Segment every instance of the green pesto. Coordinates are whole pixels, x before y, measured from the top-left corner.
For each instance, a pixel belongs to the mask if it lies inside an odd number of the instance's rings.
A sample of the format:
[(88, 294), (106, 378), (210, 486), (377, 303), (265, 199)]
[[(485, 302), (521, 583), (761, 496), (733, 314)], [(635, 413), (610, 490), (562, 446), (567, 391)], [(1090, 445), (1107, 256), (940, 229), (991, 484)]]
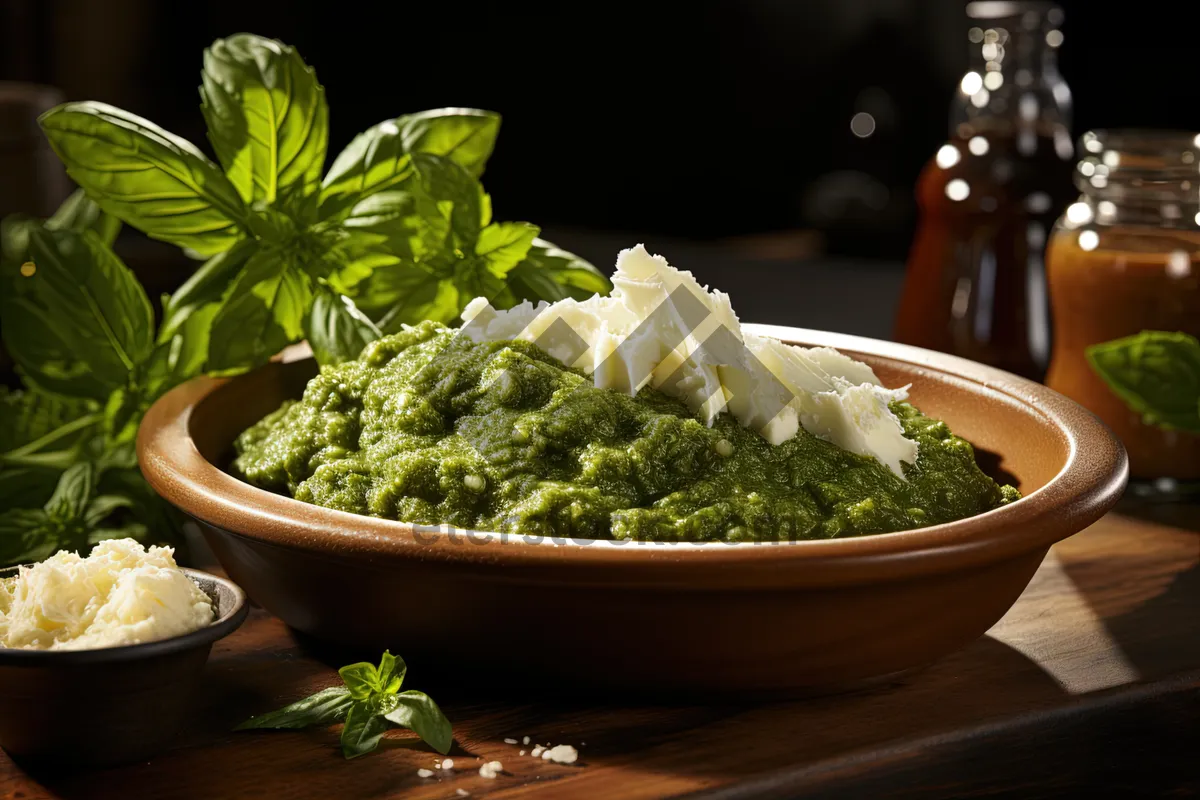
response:
[(981, 513), (1020, 496), (1011, 486), (1000, 487), (977, 468), (972, 445), (906, 403), (893, 405), (907, 436), (919, 442), (919, 457), (903, 481), (873, 458), (854, 454), (802, 431), (793, 439), (775, 447), (725, 414), (709, 429), (681, 403), (649, 388), (632, 397), (592, 386), (590, 379), (561, 365), (534, 346), (522, 341), (475, 344), (436, 323), (424, 323), (368, 345), (359, 360), (325, 368), (309, 384), (301, 400), (290, 402), (244, 432), (236, 442), (235, 472), (252, 484), (322, 506), (382, 518), (504, 532), (583, 538), (696, 541), (734, 541), (833, 538), (894, 531), (940, 523)]

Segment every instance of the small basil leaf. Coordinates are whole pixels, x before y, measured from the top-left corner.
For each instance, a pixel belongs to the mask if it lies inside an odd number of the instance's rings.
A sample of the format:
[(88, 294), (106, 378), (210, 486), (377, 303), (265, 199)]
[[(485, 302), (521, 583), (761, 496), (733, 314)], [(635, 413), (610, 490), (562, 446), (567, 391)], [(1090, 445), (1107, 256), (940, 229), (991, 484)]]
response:
[(85, 525), (90, 528), (96, 528), (108, 517), (116, 511), (122, 509), (127, 509), (133, 507), (133, 502), (130, 498), (118, 495), (101, 495), (93, 498), (86, 508), (83, 517)]
[(350, 759), (364, 755), (376, 749), (380, 739), (389, 727), (387, 721), (372, 704), (365, 702), (355, 702), (350, 708), (340, 739), (342, 751), (345, 758)]
[(418, 210), (425, 224), (433, 226), (446, 249), (473, 252), (483, 224), (484, 195), (481, 184), (463, 168), (450, 159), (425, 153), (417, 153), (412, 156), (412, 165), (418, 177), (412, 187)]
[[(30, 239), (33, 268), (21, 271), (22, 297), (17, 298), (18, 313), (24, 319), (12, 332), (6, 323), (4, 334), (15, 361), (38, 380), (44, 366), (31, 359), (47, 354), (45, 341), (53, 341), (52, 348), (61, 346), (87, 365), (91, 373), (109, 389), (124, 385), (135, 368), (149, 356), (153, 339), (153, 312), (146, 294), (132, 272), (92, 233), (81, 234), (71, 231), (35, 230)], [(52, 323), (50, 336), (33, 322)]]
[(67, 469), (60, 478), (54, 493), (45, 506), (45, 510), (52, 518), (63, 521), (82, 518), (92, 499), (96, 477), (93, 465), (88, 462), (80, 462)]
[(494, 148), (502, 117), (494, 112), (465, 108), (442, 108), (401, 116), (396, 121), (406, 152), (423, 152), (450, 158), (476, 177), (482, 174), (484, 167)]
[(13, 214), (0, 219), (0, 263), (12, 270), (29, 259), (29, 237), (32, 231), (39, 227), (41, 223), (35, 218), (20, 214)]
[(254, 240), (247, 239), (239, 242), (229, 249), (212, 257), (196, 270), (170, 297), (164, 308), (163, 320), (157, 341), (162, 342), (170, 339), (189, 314), (201, 307), (219, 302), (242, 269), (258, 249)]
[(214, 164), (190, 143), (144, 119), (117, 108), (99, 102), (79, 102), (60, 105), (38, 118), (43, 130), (71, 176), (103, 209), (155, 238), (211, 255), (229, 248), (240, 236), (247, 212), (236, 189)]
[[(0, 455), (21, 449), (27, 452), (35, 452), (50, 444), (69, 446), (87, 433), (82, 429), (96, 421), (95, 416), (82, 423), (75, 422), (90, 414), (94, 407), (91, 403), (29, 390), (16, 392), (0, 385), (0, 448)], [(70, 423), (76, 423), (71, 429), (59, 430)], [(6, 505), (0, 501), (0, 507)]]
[(147, 400), (154, 400), (172, 388), (203, 373), (207, 361), (210, 335), (214, 318), (221, 307), (216, 302), (200, 307), (190, 312), (169, 340), (156, 346), (143, 373), (142, 379), (146, 385)]
[(281, 254), (274, 250), (260, 250), (254, 255), (230, 290), (213, 320), (208, 351), (207, 370), (226, 371), (248, 369), (267, 361), (284, 347), (301, 338), (307, 313), (312, 301), (311, 279), (304, 273), (286, 265)]
[(525, 258), (508, 273), (509, 286), (518, 300), (529, 300), (535, 302), (542, 300), (553, 302), (569, 297), (582, 301), (596, 294), (606, 294), (613, 288), (607, 278), (590, 263), (542, 239), (535, 239)]
[(461, 309), (461, 303), (467, 302), (470, 298), (463, 299), (453, 279), (440, 277), (424, 265), (398, 264), (376, 269), (362, 285), (357, 302), (378, 317), (378, 326), (385, 334), (397, 332), (405, 324), (415, 324), (426, 319), (444, 323), (454, 321)]
[(395, 121), (387, 120), (358, 135), (334, 161), (323, 181), (320, 197), (320, 219), (329, 219), (341, 217), (357, 202), (372, 194), (401, 186), (413, 175), (413, 167), (399, 128)]
[(322, 366), (340, 363), (357, 358), (367, 344), (383, 335), (366, 315), (361, 312), (349, 298), (322, 287), (315, 295), (308, 318), (307, 338), (318, 363)]
[(345, 720), (353, 701), (348, 690), (344, 687), (330, 687), (299, 701), (272, 712), (253, 717), (237, 726), (234, 730), (263, 729), (299, 729), (311, 726), (332, 724)]
[(448, 753), (453, 743), (453, 733), (451, 724), (437, 705), (429, 696), (421, 692), (409, 690), (395, 695), (397, 706), (384, 716), (387, 720), (397, 725), (414, 731), (423, 740), (443, 755)]
[(484, 260), (487, 268), (493, 275), (502, 278), (525, 258), (540, 230), (537, 226), (522, 222), (508, 222), (506, 223), (494, 223), (481, 230), (475, 248), (476, 255)]
[(68, 197), (45, 223), (46, 228), (54, 230), (72, 230), (78, 232), (90, 230), (107, 246), (112, 246), (121, 228), (120, 220), (104, 211), (89, 197), (83, 189), (78, 189)]
[(227, 175), (245, 202), (260, 200), (274, 204), (280, 191), (294, 185), (315, 189), (325, 160), (328, 134), (328, 109), (322, 85), (294, 48), (277, 41), (250, 34), (241, 34), (217, 40), (205, 51), (201, 90), (202, 106), (210, 141)]
[(1200, 393), (1200, 340), (1183, 333), (1144, 331), (1136, 335), (1092, 346), (1086, 349), (1086, 356), (1093, 369), (1130, 408), (1144, 415), (1151, 424), (1200, 433), (1200, 415), (1197, 404)]
[(379, 677), (380, 691), (386, 694), (396, 694), (403, 681), (406, 671), (406, 665), (402, 658), (393, 655), (386, 650), (377, 669)]
[(351, 696), (356, 700), (365, 700), (378, 688), (379, 678), (375, 665), (365, 662), (360, 662), (342, 667), (339, 672)]
[(9, 354), (21, 370), (26, 384), (39, 391), (79, 399), (104, 400), (111, 390), (112, 383), (93, 374), (86, 363), (79, 358), (79, 352), (59, 333), (69, 326), (32, 300), (0, 289), (0, 328)]
[(0, 567), (43, 560), (54, 552), (57, 543), (51, 533), (53, 526), (46, 512), (41, 509), (11, 508), (0, 513)]

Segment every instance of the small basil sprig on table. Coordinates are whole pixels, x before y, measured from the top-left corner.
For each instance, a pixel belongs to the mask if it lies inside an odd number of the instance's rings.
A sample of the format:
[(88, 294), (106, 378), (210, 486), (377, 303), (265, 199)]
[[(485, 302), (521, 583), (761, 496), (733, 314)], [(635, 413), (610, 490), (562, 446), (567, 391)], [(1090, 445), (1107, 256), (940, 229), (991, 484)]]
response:
[(422, 692), (400, 690), (406, 671), (404, 661), (386, 650), (378, 666), (365, 662), (348, 665), (338, 671), (345, 685), (326, 689), (276, 711), (254, 717), (239, 725), (235, 730), (264, 729), (294, 729), (345, 722), (340, 741), (343, 755), (348, 759), (363, 755), (376, 749), (383, 734), (390, 728), (408, 728), (441, 754), (448, 754), (453, 740), (451, 724), (432, 699)]
[[(323, 86), (293, 48), (274, 40), (242, 33), (216, 42), (205, 51), (201, 82), (202, 111), (219, 167), (190, 143), (131, 113), (100, 103), (70, 103), (49, 111), (39, 121), (70, 174), (106, 211), (148, 234), (210, 259), (166, 303), (161, 337), (172, 336), (195, 314), (203, 319), (191, 348), (208, 372), (236, 372), (256, 366), (299, 338), (310, 337), (320, 364), (356, 358), (364, 343), (402, 324), (428, 318), (449, 322), (473, 296), (483, 294), (502, 307), (526, 296), (557, 300), (559, 283), (607, 292), (609, 282), (590, 265), (574, 257), (571, 272), (546, 268), (531, 250), (539, 229), (526, 223), (493, 223), (490, 200), (477, 181), (495, 144), (501, 117), (485, 110), (450, 108), (407, 115), (384, 121), (356, 137), (320, 179), (327, 149), (329, 112)], [(508, 289), (508, 274), (521, 266), (520, 291)]]
[(1136, 335), (1087, 347), (1086, 356), (1092, 368), (1129, 407), (1142, 415), (1148, 424), (1200, 434), (1200, 342), (1195, 337), (1179, 332), (1144, 331)]

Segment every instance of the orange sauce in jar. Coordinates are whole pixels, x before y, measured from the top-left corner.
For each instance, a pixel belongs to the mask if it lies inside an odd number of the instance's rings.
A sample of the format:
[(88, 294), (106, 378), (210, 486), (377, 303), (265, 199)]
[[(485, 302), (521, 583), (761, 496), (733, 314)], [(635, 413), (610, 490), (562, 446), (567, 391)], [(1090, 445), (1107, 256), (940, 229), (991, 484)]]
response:
[[(1084, 356), (1088, 346), (1149, 330), (1182, 331), (1200, 338), (1200, 229), (1104, 224), (1102, 215), (1097, 224), (1074, 227), (1069, 222), (1073, 209), (1087, 205), (1081, 202), (1067, 211), (1066, 222), (1055, 230), (1047, 249), (1046, 265), (1054, 328), (1052, 355), (1046, 385), (1081, 403), (1108, 424), (1127, 447), (1133, 478), (1200, 479), (1200, 435), (1144, 424), (1140, 414), (1130, 409), (1093, 370)], [(1119, 210), (1109, 201), (1110, 215), (1119, 216)], [(1170, 216), (1181, 219), (1178, 205)]]

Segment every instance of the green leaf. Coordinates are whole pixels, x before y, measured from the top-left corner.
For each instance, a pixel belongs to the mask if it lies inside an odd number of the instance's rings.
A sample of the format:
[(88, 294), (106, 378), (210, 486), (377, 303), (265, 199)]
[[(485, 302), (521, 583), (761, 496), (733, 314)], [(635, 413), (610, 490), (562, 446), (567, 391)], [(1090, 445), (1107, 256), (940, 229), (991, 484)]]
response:
[(339, 217), (361, 200), (374, 193), (399, 187), (413, 175), (412, 161), (404, 145), (400, 129), (394, 120), (387, 120), (358, 135), (334, 161), (324, 179), (320, 196), (320, 218), (327, 219)]
[(317, 361), (322, 366), (340, 363), (357, 358), (367, 344), (383, 335), (366, 315), (361, 312), (349, 298), (323, 287), (315, 295), (308, 319), (307, 338)]
[(170, 297), (164, 305), (164, 313), (158, 341), (163, 342), (169, 340), (191, 313), (206, 305), (218, 303), (225, 294), (237, 276), (257, 250), (257, 245), (253, 240), (247, 239), (239, 242), (230, 249), (213, 256), (191, 275)]
[(350, 759), (364, 755), (376, 749), (380, 739), (389, 727), (387, 721), (372, 704), (365, 702), (355, 702), (349, 710), (340, 740), (344, 757)]
[(492, 223), (480, 232), (475, 248), (475, 254), (484, 260), (487, 268), (493, 275), (502, 278), (525, 258), (540, 229), (534, 225), (522, 222)]
[(307, 191), (318, 185), (326, 153), (328, 133), (328, 110), (323, 87), (295, 49), (280, 42), (250, 34), (240, 34), (216, 41), (205, 51), (201, 90), (202, 106), (210, 141), (227, 175), (247, 204), (258, 199), (273, 204), (281, 190), (297, 184)]
[(101, 495), (93, 498), (86, 508), (83, 517), (85, 525), (90, 528), (96, 528), (107, 518), (115, 512), (121, 509), (127, 509), (133, 507), (133, 500), (127, 497), (116, 495)]
[(41, 508), (53, 493), (59, 473), (54, 469), (34, 467), (21, 467), (17, 468), (0, 466), (0, 509), (8, 509), (24, 506)]
[(404, 660), (386, 650), (377, 669), (379, 691), (385, 694), (396, 694), (401, 686), (406, 673), (406, 666)]
[(54, 493), (45, 506), (45, 510), (53, 519), (65, 521), (79, 519), (83, 517), (91, 501), (94, 491), (96, 475), (93, 465), (88, 462), (80, 462), (67, 469), (60, 478)]
[(509, 286), (518, 300), (545, 301), (554, 302), (569, 297), (583, 301), (595, 294), (607, 294), (612, 288), (608, 279), (590, 263), (542, 239), (535, 239), (526, 257), (507, 274)]
[(453, 743), (453, 733), (451, 724), (437, 705), (429, 696), (421, 692), (409, 690), (395, 695), (397, 706), (384, 716), (387, 720), (397, 725), (414, 731), (423, 740), (443, 755), (448, 753)]
[(40, 561), (52, 554), (56, 548), (56, 542), (51, 533), (53, 526), (45, 511), (41, 509), (11, 508), (0, 513), (0, 566), (9, 566), (14, 564)]
[(365, 700), (377, 689), (379, 678), (376, 667), (368, 662), (359, 662), (341, 668), (339, 672), (351, 696), (356, 700)]
[[(136, 366), (148, 357), (153, 344), (153, 313), (148, 299), (135, 276), (93, 233), (38, 230), (31, 235), (30, 246), (34, 269), (19, 273), (20, 288), (2, 301), (4, 339), (15, 362), (37, 383), (64, 394), (97, 397), (96, 382), (108, 389), (123, 386)], [(73, 365), (84, 362), (91, 378)]]
[(69, 174), (103, 209), (153, 237), (209, 255), (228, 249), (241, 235), (247, 212), (239, 193), (219, 169), (189, 142), (121, 109), (97, 102), (79, 102), (62, 105), (40, 116), (39, 121), (52, 146), (66, 166)]
[(210, 336), (214, 319), (221, 307), (215, 303), (209, 303), (190, 312), (169, 340), (157, 345), (143, 373), (147, 401), (151, 402), (176, 386), (203, 373), (207, 362)]
[(494, 148), (502, 117), (494, 112), (465, 108), (442, 108), (401, 116), (395, 122), (399, 129), (404, 148), (408, 153), (423, 152), (450, 158), (476, 177), (482, 174), (484, 167)]
[(300, 729), (311, 726), (332, 724), (345, 720), (353, 701), (347, 689), (341, 686), (328, 688), (275, 711), (254, 717), (238, 725), (234, 730), (263, 729)]
[(260, 250), (253, 255), (231, 288), (213, 320), (208, 351), (207, 369), (221, 371), (248, 369), (266, 362), (284, 347), (301, 338), (307, 313), (312, 301), (312, 285), (308, 275), (286, 264), (281, 253), (275, 250)]
[[(0, 385), (0, 455), (16, 451), (35, 452), (52, 443), (61, 447), (73, 444), (87, 432), (80, 429), (97, 421), (97, 417), (89, 416), (94, 408), (94, 404), (30, 390), (16, 392)], [(81, 423), (77, 421), (85, 417), (90, 417)], [(68, 430), (63, 428), (69, 424), (73, 426)]]
[(417, 177), (411, 188), (415, 196), (417, 209), (425, 224), (436, 228), (438, 238), (448, 250), (473, 251), (483, 225), (485, 198), (481, 184), (463, 168), (452, 160), (431, 154), (417, 153), (412, 156), (412, 165)]
[(40, 221), (32, 217), (21, 214), (13, 214), (0, 219), (0, 264), (6, 268), (6, 272), (10, 270), (14, 271), (29, 258), (29, 239), (31, 232), (41, 226)]
[(107, 246), (111, 247), (120, 231), (121, 223), (119, 219), (105, 212), (89, 197), (83, 189), (78, 189), (68, 197), (45, 223), (45, 227), (54, 230), (72, 230), (78, 232), (90, 230)]
[(360, 288), (361, 293), (358, 302), (379, 318), (378, 326), (385, 334), (397, 332), (403, 324), (415, 324), (425, 319), (445, 323), (453, 321), (460, 312), (463, 299), (452, 277), (440, 277), (425, 266), (398, 264), (376, 269)]
[(1200, 340), (1183, 333), (1152, 331), (1144, 331), (1136, 335), (1092, 346), (1086, 349), (1086, 356), (1093, 369), (1130, 408), (1144, 415), (1148, 423), (1200, 433)]

